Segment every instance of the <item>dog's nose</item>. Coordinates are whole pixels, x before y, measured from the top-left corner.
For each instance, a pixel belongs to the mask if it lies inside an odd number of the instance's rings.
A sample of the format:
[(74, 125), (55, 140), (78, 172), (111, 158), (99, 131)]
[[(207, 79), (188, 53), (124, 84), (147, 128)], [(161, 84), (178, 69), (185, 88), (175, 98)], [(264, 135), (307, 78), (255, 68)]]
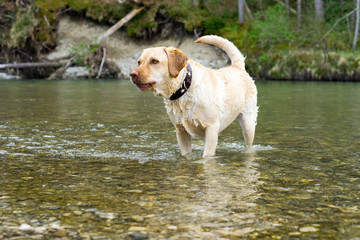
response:
[(132, 80), (135, 80), (139, 75), (139, 71), (138, 73), (135, 69), (134, 71), (130, 73), (130, 76)]

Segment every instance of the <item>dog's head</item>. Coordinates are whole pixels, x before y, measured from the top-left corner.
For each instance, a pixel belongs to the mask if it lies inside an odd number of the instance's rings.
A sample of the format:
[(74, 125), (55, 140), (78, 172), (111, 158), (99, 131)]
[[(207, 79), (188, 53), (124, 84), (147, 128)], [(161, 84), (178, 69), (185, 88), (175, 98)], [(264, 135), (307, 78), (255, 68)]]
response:
[(185, 67), (188, 60), (187, 56), (181, 51), (178, 49), (170, 47), (169, 48), (161, 47), (154, 48), (149, 48), (144, 50), (138, 60), (138, 66), (130, 75), (132, 81), (139, 89), (143, 91), (150, 90), (159, 95), (165, 97), (169, 97), (174, 91), (178, 86), (179, 81), (176, 81), (182, 69)]

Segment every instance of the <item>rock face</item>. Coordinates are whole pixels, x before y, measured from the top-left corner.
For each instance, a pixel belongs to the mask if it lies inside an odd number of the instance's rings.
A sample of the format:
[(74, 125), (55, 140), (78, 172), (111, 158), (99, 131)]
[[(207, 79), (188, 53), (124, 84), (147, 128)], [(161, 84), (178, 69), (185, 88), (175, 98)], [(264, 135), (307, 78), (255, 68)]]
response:
[[(225, 66), (229, 63), (229, 59), (223, 51), (215, 47), (204, 44), (194, 44), (195, 36), (185, 36), (178, 47), (179, 40), (176, 36), (166, 39), (157, 39), (150, 41), (137, 41), (127, 36), (126, 32), (118, 31), (107, 39), (102, 45), (106, 48), (107, 56), (107, 60), (113, 62), (120, 70), (119, 77), (129, 78), (128, 77), (130, 73), (136, 66), (137, 59), (140, 55), (142, 50), (149, 47), (168, 46), (172, 46), (177, 47), (183, 51), (188, 57), (199, 62), (205, 66), (213, 68), (219, 68)], [(85, 19), (65, 16), (60, 19), (58, 30), (58, 45), (56, 49), (48, 55), (48, 58), (54, 60), (70, 55), (71, 52), (81, 50), (81, 46), (91, 43), (93, 41), (109, 28), (111, 26), (100, 25)]]

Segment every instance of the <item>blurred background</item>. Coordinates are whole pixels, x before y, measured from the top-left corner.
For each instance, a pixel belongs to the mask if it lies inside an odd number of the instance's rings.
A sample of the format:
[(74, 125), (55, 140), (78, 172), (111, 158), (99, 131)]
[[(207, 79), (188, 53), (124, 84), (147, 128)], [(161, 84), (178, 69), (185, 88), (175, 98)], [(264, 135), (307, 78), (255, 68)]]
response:
[[(0, 0), (0, 62), (3, 66), (0, 72), (11, 74), (25, 78), (47, 78), (57, 69), (73, 57), (77, 58), (70, 65), (87, 67), (86, 77), (117, 78), (127, 76), (129, 70), (123, 70), (122, 66), (127, 62), (136, 62), (132, 51), (130, 61), (124, 52), (115, 56), (105, 55), (105, 45), (101, 43), (94, 44), (94, 39), (81, 40), (74, 38), (80, 31), (72, 31), (77, 26), (67, 25), (64, 30), (60, 30), (62, 18), (73, 24), (82, 20), (104, 27), (94, 35), (99, 37), (103, 32), (122, 19), (124, 24), (118, 31), (125, 35), (117, 45), (123, 45), (131, 42), (141, 48), (142, 44), (151, 43), (155, 45), (160, 40), (173, 39), (176, 47), (182, 48), (181, 44), (188, 38), (194, 39), (204, 34), (215, 34), (230, 39), (247, 57), (246, 66), (251, 75), (260, 79), (303, 80), (360, 81), (360, 58), (358, 42), (359, 9), (357, 0), (237, 0), (162, 0), (158, 1), (148, 0), (107, 0), (103, 1), (91, 0), (18, 0), (14, 1)], [(55, 62), (54, 66), (24, 68), (6, 67), (3, 64), (30, 62), (45, 62)], [(60, 45), (64, 35), (68, 38), (67, 53), (58, 58), (49, 56)], [(99, 73), (99, 67), (103, 58), (106, 59), (103, 72)], [(130, 19), (123, 19), (133, 10), (139, 10)], [(127, 61), (119, 62), (110, 59), (119, 59), (123, 56)], [(85, 36), (90, 33), (87, 27)]]

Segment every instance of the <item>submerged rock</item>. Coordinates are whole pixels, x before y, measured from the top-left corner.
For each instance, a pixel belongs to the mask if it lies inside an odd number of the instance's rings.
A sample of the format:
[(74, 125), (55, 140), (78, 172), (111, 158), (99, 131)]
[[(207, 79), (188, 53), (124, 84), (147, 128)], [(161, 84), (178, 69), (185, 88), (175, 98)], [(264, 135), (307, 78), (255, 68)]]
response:
[(145, 234), (140, 232), (130, 232), (127, 237), (126, 239), (137, 240), (141, 240), (150, 238), (148, 236), (148, 235)]
[(309, 226), (307, 227), (303, 227), (298, 230), (303, 233), (315, 232), (319, 231), (314, 227)]
[(118, 217), (118, 214), (114, 213), (105, 212), (101, 211), (96, 211), (95, 214), (96, 215), (101, 218), (104, 219), (110, 220), (114, 219)]
[(19, 226), (19, 230), (25, 232), (29, 233), (30, 232), (34, 232), (34, 228), (31, 226), (27, 224), (22, 224)]
[(131, 215), (131, 220), (135, 222), (140, 222), (144, 221), (144, 217), (137, 215), (133, 215), (132, 217)]
[(135, 226), (131, 226), (128, 230), (130, 232), (145, 232), (146, 230), (146, 228), (144, 227)]

